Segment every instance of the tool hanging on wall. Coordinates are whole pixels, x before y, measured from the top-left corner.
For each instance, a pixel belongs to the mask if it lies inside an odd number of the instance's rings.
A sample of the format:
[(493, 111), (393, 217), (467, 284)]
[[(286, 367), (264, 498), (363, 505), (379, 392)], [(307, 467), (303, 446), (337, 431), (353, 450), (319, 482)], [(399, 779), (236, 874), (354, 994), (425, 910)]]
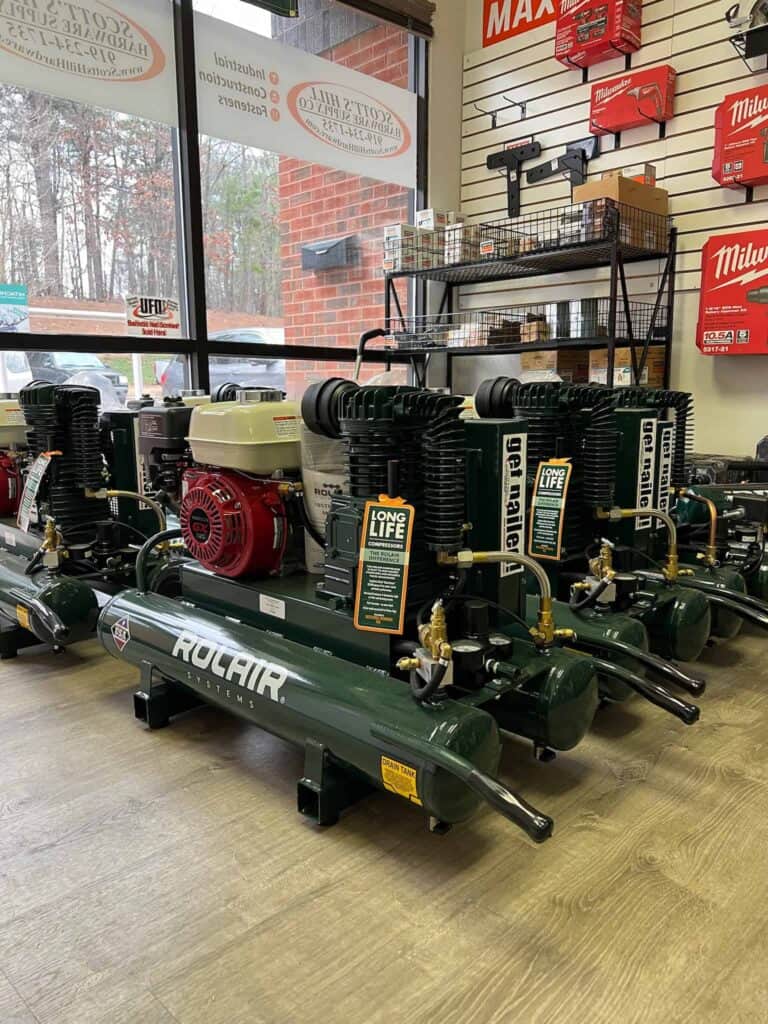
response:
[(521, 204), (521, 189), (522, 165), (525, 161), (536, 158), (541, 155), (541, 144), (531, 139), (521, 143), (512, 145), (487, 157), (487, 169), (492, 170), (506, 170), (507, 182), (507, 196), (508, 202), (507, 211), (509, 218), (516, 218), (520, 216)]
[(750, 59), (768, 54), (768, 0), (756, 0), (747, 15), (740, 15), (740, 4), (735, 4), (728, 9), (725, 15), (726, 21), (735, 34), (731, 36), (731, 41), (735, 49), (746, 63)]
[(570, 182), (572, 187), (586, 183), (588, 163), (600, 155), (600, 136), (590, 136), (590, 138), (567, 144), (565, 153), (554, 159), (533, 168), (527, 172), (527, 180), (529, 184), (534, 184), (559, 174), (565, 176)]

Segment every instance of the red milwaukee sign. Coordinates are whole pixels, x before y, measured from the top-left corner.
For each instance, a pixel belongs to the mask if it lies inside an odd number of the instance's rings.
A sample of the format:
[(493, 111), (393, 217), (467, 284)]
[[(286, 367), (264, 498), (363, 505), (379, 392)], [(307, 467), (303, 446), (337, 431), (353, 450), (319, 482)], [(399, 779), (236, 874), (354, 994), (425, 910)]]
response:
[(620, 132), (654, 122), (660, 123), (671, 119), (673, 115), (676, 72), (670, 65), (627, 72), (619, 78), (597, 82), (592, 86), (590, 113), (590, 131), (596, 135)]
[(697, 336), (697, 345), (704, 354), (719, 355), (768, 354), (768, 228), (711, 237), (702, 250), (702, 278)]
[(556, 0), (484, 0), (483, 9), (483, 47), (487, 46), (528, 31), (554, 21), (557, 17)]
[(715, 121), (715, 144), (712, 173), (715, 180), (725, 187), (738, 188), (750, 185), (762, 185), (768, 183), (768, 86), (764, 85), (729, 96), (717, 107)]

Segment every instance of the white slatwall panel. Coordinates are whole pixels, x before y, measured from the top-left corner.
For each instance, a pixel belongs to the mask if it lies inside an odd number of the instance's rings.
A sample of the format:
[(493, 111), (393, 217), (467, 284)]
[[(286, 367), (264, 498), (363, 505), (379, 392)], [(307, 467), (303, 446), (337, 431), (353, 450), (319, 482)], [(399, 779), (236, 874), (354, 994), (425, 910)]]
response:
[[(644, 162), (656, 164), (659, 185), (670, 192), (670, 210), (679, 232), (678, 293), (677, 336), (684, 328), (688, 344), (695, 325), (689, 322), (700, 280), (700, 248), (715, 231), (747, 229), (766, 223), (768, 186), (756, 190), (753, 204), (745, 205), (745, 192), (719, 188), (711, 176), (715, 107), (726, 94), (766, 82), (766, 74), (751, 74), (730, 45), (724, 20), (726, 4), (707, 0), (646, 0), (644, 7), (643, 46), (632, 58), (633, 69), (669, 62), (678, 72), (675, 118), (667, 124), (666, 139), (658, 139), (658, 126), (650, 125), (622, 133), (620, 150), (613, 151), (613, 136), (602, 137), (603, 155), (591, 165), (591, 177), (599, 177), (606, 169)], [(532, 135), (542, 144), (541, 162), (562, 152), (566, 143), (588, 136), (589, 97), (593, 81), (619, 76), (624, 70), (624, 57), (591, 67), (588, 84), (582, 84), (581, 71), (567, 70), (553, 58), (554, 28), (552, 24), (468, 55), (464, 58), (462, 148), (462, 211), (473, 221), (506, 217), (506, 178), (485, 168), (486, 157), (508, 141)], [(467, 309), (509, 303), (606, 294), (607, 271), (598, 270), (463, 289), (462, 304)], [(522, 214), (570, 202), (570, 185), (559, 177), (535, 186), (523, 181)], [(628, 268), (633, 294), (641, 298), (654, 292), (661, 267), (643, 262)], [(514, 107), (500, 113), (497, 130), (492, 130), (490, 116), (478, 113), (475, 103), (487, 111), (506, 105), (505, 95), (528, 103), (527, 118), (521, 123)]]

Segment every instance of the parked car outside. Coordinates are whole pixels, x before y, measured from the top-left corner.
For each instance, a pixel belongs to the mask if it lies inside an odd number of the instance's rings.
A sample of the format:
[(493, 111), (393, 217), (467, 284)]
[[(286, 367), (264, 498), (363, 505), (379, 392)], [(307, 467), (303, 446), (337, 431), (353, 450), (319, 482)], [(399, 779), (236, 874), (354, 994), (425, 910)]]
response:
[[(286, 368), (285, 359), (261, 358), (250, 354), (241, 356), (211, 356), (209, 363), (211, 391), (221, 385), (230, 382), (246, 387), (286, 389)], [(280, 328), (236, 328), (213, 333), (209, 336), (211, 340), (248, 344), (284, 344), (284, 330)], [(170, 360), (160, 378), (163, 397), (178, 395), (189, 386), (184, 356), (176, 354)]]
[(56, 352), (28, 352), (27, 357), (34, 379), (43, 380), (56, 384), (64, 383), (75, 374), (83, 372), (96, 373), (106, 378), (114, 387), (118, 399), (124, 406), (128, 391), (128, 378), (107, 366), (97, 355), (88, 353)]
[(6, 391), (11, 394), (16, 394), (22, 387), (31, 382), (33, 376), (25, 351), (8, 351), (1, 354), (4, 367), (4, 373), (1, 377), (3, 386), (0, 387), (0, 391)]

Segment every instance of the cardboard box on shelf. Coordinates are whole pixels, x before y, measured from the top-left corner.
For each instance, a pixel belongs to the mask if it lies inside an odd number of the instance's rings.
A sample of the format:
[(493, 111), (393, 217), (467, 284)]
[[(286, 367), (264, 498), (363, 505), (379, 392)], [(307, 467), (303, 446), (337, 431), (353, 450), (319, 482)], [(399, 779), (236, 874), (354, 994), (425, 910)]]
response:
[(620, 239), (624, 244), (656, 252), (666, 251), (668, 240), (668, 225), (666, 219), (669, 209), (668, 193), (662, 189), (648, 186), (620, 175), (615, 175), (576, 186), (573, 191), (574, 203), (586, 203), (584, 216), (588, 240), (597, 240), (606, 237), (605, 219), (610, 203), (620, 204)]
[(459, 223), (449, 225), (444, 231), (445, 245), (445, 263), (449, 265), (476, 261), (480, 259), (481, 231), (481, 224), (472, 224)]
[[(649, 349), (641, 384), (653, 387), (664, 387), (664, 367), (665, 357), (663, 347), (656, 346)], [(628, 386), (632, 384), (632, 359), (630, 350), (626, 348), (617, 348), (615, 352), (614, 367), (614, 382), (616, 386)], [(594, 350), (589, 352), (589, 383), (607, 384), (607, 350)]]
[(590, 110), (590, 130), (592, 134), (599, 135), (617, 133), (654, 122), (664, 122), (673, 118), (676, 72), (669, 64), (655, 67), (629, 71), (618, 78), (597, 82), (592, 86)]
[(415, 218), (417, 228), (425, 230), (431, 230), (442, 229), (446, 227), (450, 224), (463, 221), (463, 217), (452, 211), (441, 211), (434, 209), (428, 209), (417, 211)]
[(383, 229), (383, 239), (385, 247), (391, 244), (413, 240), (417, 237), (418, 231), (417, 226), (401, 223), (386, 225)]
[(520, 341), (524, 343), (528, 343), (548, 341), (551, 339), (551, 331), (548, 323), (543, 320), (536, 320), (534, 321), (522, 323), (520, 327)]
[(589, 181), (573, 188), (573, 202), (578, 203), (596, 199), (610, 199), (628, 206), (662, 216), (667, 216), (669, 211), (668, 193), (661, 188), (651, 187), (618, 174), (600, 179)]
[(582, 383), (587, 381), (589, 370), (588, 353), (584, 350), (574, 349), (556, 351), (523, 352), (520, 356), (521, 368), (524, 372), (555, 372), (565, 381), (573, 383)]
[(656, 168), (653, 164), (645, 163), (607, 171), (602, 174), (602, 179), (618, 176), (632, 180), (651, 187), (655, 187), (657, 178), (656, 172)]
[(382, 264), (384, 272), (396, 272), (405, 271), (410, 272), (431, 269), (435, 266), (433, 255), (428, 251), (422, 251), (412, 240), (402, 244), (389, 244), (384, 247)]
[(555, 58), (570, 68), (577, 67), (584, 68), (605, 60), (611, 59), (622, 53), (629, 54), (639, 49), (641, 44), (642, 10), (642, 0), (560, 0), (555, 39)]

